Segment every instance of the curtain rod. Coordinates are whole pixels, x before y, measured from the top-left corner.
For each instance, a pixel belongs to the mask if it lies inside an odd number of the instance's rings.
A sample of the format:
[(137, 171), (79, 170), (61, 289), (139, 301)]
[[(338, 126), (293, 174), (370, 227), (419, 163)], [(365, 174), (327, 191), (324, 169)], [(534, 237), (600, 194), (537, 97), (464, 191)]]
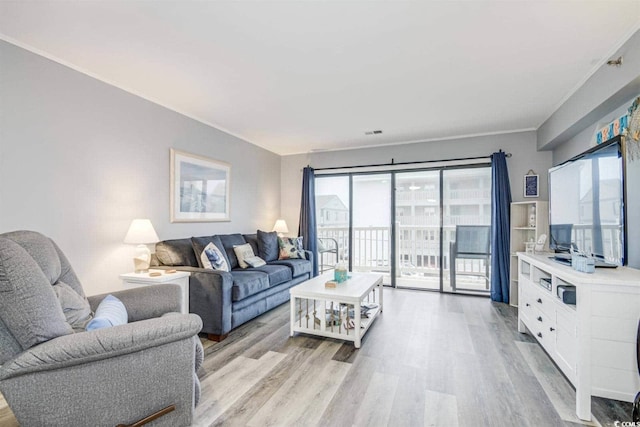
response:
[[(329, 170), (346, 169), (363, 168), (374, 167), (395, 166), (410, 165), (428, 163), (434, 163), (455, 161), (474, 160), (486, 159), (491, 157), (491, 155), (487, 156), (470, 157), (450, 159), (438, 160), (413, 161), (407, 162), (402, 162), (396, 163), (392, 157), (391, 163), (374, 164), (364, 165), (343, 166), (339, 167), (334, 167), (316, 168), (313, 170), (318, 171)], [(509, 158), (513, 155), (510, 153), (506, 153), (505, 156)], [(499, 152), (503, 152), (500, 149)]]

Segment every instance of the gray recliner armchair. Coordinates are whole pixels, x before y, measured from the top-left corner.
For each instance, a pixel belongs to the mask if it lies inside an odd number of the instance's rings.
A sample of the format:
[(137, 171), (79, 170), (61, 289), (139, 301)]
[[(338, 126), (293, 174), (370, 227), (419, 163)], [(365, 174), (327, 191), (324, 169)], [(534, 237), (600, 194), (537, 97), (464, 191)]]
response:
[(0, 234), (0, 389), (21, 426), (103, 426), (130, 425), (151, 420), (153, 426), (185, 426), (190, 424), (200, 391), (196, 371), (202, 361), (203, 351), (197, 335), (203, 324), (197, 315), (172, 313), (179, 312), (180, 289), (174, 285), (161, 285), (111, 293), (123, 302), (127, 310), (129, 324), (84, 332), (73, 328), (71, 323), (78, 304), (65, 306), (69, 300), (61, 297), (61, 287), (76, 293), (67, 296), (77, 302), (90, 303), (90, 311), (94, 311), (104, 296), (85, 297), (81, 284), (66, 258), (53, 241), (38, 233), (27, 231)]

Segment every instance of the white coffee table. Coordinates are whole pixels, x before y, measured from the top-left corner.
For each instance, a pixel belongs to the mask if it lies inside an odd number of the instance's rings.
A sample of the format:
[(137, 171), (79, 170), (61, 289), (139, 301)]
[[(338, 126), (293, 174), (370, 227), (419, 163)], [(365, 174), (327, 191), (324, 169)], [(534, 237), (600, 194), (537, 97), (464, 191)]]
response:
[[(366, 333), (377, 316), (383, 311), (383, 292), (382, 275), (373, 273), (349, 273), (350, 277), (346, 282), (338, 284), (336, 288), (326, 288), (325, 283), (333, 278), (333, 272), (329, 272), (302, 283), (290, 289), (290, 316), (291, 336), (298, 332), (354, 342), (355, 348), (360, 348), (362, 336)], [(366, 318), (361, 315), (362, 306), (371, 306)]]

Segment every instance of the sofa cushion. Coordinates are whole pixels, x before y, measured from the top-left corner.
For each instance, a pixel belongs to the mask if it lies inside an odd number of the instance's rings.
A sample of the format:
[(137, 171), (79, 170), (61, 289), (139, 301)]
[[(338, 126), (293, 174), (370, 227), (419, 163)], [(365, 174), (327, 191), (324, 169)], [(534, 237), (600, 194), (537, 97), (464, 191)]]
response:
[(45, 274), (38, 263), (31, 257), (27, 251), (14, 241), (4, 238), (0, 238), (0, 316), (5, 326), (24, 350), (28, 349), (38, 344), (60, 336), (74, 333), (67, 321), (53, 289), (50, 283), (51, 271), (47, 271), (49, 278)]
[(292, 277), (298, 277), (305, 274), (311, 273), (312, 267), (311, 262), (307, 260), (303, 259), (289, 259), (287, 260), (279, 260), (270, 262), (269, 265), (284, 265), (290, 268), (292, 272)]
[(200, 256), (209, 243), (213, 243), (220, 251), (224, 257), (227, 265), (229, 269), (233, 268), (230, 263), (230, 261), (224, 246), (219, 236), (216, 235), (212, 236), (191, 237), (192, 251), (197, 259), (198, 264), (196, 266), (201, 268), (205, 268)]
[(199, 267), (200, 265), (195, 255), (191, 239), (186, 238), (184, 239), (178, 239), (162, 241), (156, 244), (156, 257), (162, 265), (171, 266), (182, 266)]
[(231, 274), (233, 278), (232, 293), (232, 301), (239, 301), (247, 297), (255, 294), (269, 288), (269, 280), (268, 275), (264, 272), (253, 269), (246, 270), (232, 270)]
[(278, 241), (278, 237), (276, 232), (266, 232), (261, 230), (257, 230), (257, 237), (258, 255), (267, 262), (274, 261), (278, 259), (279, 251)]
[(282, 265), (275, 265), (271, 264), (269, 265), (265, 265), (252, 269), (257, 271), (261, 271), (267, 274), (269, 278), (269, 286), (276, 286), (280, 284), (292, 280), (292, 270), (288, 266)]
[(243, 236), (246, 242), (250, 244), (255, 255), (259, 255), (258, 239), (257, 234), (253, 233), (255, 234), (243, 234)]
[(237, 258), (234, 251), (234, 246), (246, 244), (247, 242), (241, 234), (229, 234), (225, 235), (219, 235), (222, 244), (228, 259), (230, 269), (236, 269), (239, 265)]

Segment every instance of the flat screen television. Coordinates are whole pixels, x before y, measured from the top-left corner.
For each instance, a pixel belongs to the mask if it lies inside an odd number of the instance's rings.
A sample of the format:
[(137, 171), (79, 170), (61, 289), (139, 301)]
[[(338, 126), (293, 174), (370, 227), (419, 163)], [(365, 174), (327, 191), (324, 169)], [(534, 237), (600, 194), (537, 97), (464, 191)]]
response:
[(555, 259), (561, 262), (570, 263), (570, 249), (593, 256), (600, 267), (613, 267), (626, 264), (625, 205), (625, 189), (624, 185), (625, 165), (621, 137), (616, 137), (589, 150), (549, 170), (549, 214), (550, 234), (549, 247), (556, 252)]

